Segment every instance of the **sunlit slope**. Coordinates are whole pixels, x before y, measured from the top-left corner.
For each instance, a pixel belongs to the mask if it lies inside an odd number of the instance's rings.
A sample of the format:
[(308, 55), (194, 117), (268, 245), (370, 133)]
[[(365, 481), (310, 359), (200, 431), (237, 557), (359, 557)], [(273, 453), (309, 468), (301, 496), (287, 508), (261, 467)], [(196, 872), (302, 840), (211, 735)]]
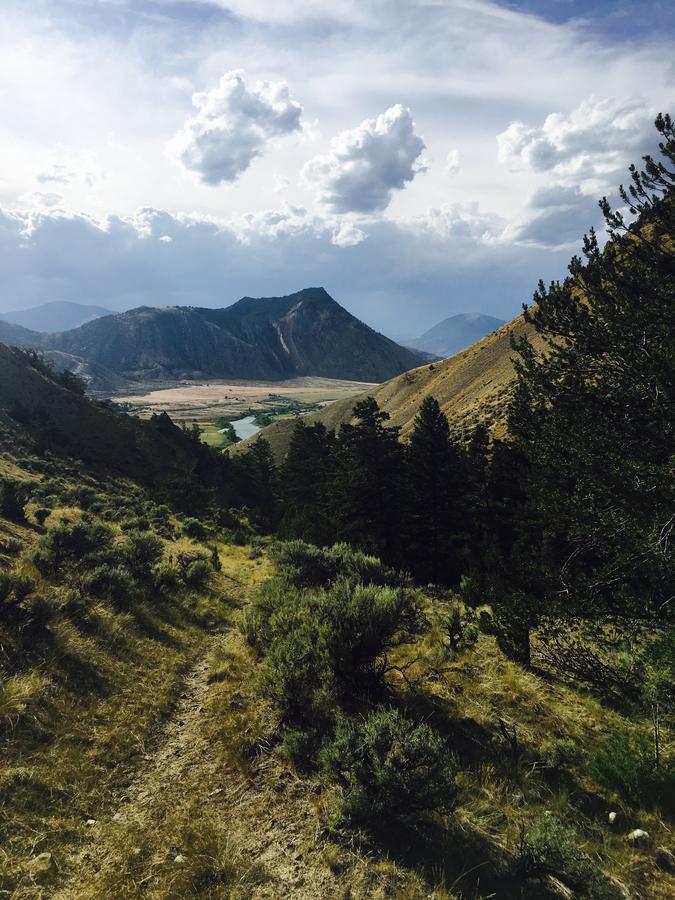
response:
[[(410, 370), (382, 384), (368, 393), (375, 397), (380, 407), (389, 413), (392, 424), (399, 426), (404, 437), (410, 430), (424, 396), (431, 395), (438, 400), (455, 429), (460, 430), (482, 422), (497, 434), (503, 432), (508, 398), (515, 374), (510, 336), (527, 333), (534, 341), (538, 342), (534, 329), (519, 316), (462, 352), (442, 361)], [(305, 417), (306, 422), (321, 421), (329, 428), (336, 428), (351, 419), (351, 412), (358, 397), (335, 402), (318, 413), (313, 413)], [(277, 460), (285, 454), (293, 427), (293, 419), (277, 421), (260, 433), (270, 442)]]

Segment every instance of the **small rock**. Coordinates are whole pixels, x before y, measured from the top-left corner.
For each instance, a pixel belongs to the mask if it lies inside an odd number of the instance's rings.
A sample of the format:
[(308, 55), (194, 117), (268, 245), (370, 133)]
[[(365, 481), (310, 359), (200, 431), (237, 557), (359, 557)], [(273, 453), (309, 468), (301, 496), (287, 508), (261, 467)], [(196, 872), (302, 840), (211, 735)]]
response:
[(112, 817), (112, 821), (116, 822), (121, 821), (123, 817), (122, 816), (121, 812), (116, 812)]
[(56, 873), (58, 868), (51, 852), (44, 852), (31, 859), (29, 866), (31, 876), (37, 880), (47, 879)]
[(174, 859), (174, 863), (179, 865), (184, 863), (187, 859), (181, 854), (177, 854)]
[(617, 813), (615, 811), (611, 811), (608, 815), (608, 820), (610, 825), (613, 825), (615, 822), (617, 817)]
[(633, 829), (626, 837), (626, 840), (633, 843), (642, 843), (649, 840), (649, 834), (642, 829)]
[(133, 848), (132, 853), (133, 856), (140, 856), (142, 852), (141, 848), (139, 847), (135, 847), (137, 848)]
[(217, 788), (209, 793), (207, 797), (213, 797), (218, 795), (223, 792), (223, 788)]
[(91, 827), (92, 826), (96, 825), (97, 821), (98, 820), (93, 819), (89, 818), (91, 819), (86, 820), (86, 825)]
[(664, 871), (671, 872), (675, 872), (675, 854), (666, 847), (661, 846), (656, 849), (655, 856), (655, 862), (658, 867)]

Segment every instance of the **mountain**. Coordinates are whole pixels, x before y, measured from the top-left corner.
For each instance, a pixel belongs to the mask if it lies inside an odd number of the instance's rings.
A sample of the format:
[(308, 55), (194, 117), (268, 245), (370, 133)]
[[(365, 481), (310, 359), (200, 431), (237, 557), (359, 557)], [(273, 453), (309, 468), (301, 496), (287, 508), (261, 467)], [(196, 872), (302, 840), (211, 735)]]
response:
[[(539, 341), (534, 329), (519, 316), (465, 350), (447, 359), (422, 366), (399, 375), (365, 394), (332, 403), (320, 411), (304, 417), (307, 422), (322, 421), (328, 428), (338, 428), (352, 419), (351, 413), (356, 402), (368, 395), (374, 396), (381, 408), (390, 414), (392, 424), (400, 426), (403, 438), (409, 433), (422, 400), (429, 394), (435, 397), (448, 417), (453, 428), (459, 431), (483, 422), (497, 434), (502, 434), (511, 384), (515, 377), (510, 336), (527, 333), (538, 347)], [(277, 461), (286, 454), (294, 423), (294, 419), (281, 419), (259, 432), (269, 441)], [(252, 438), (237, 445), (233, 452), (242, 452), (249, 446)]]
[(28, 346), (37, 346), (41, 343), (42, 336), (37, 333), (19, 325), (3, 321), (0, 317), (0, 342), (10, 346), (17, 346), (21, 347)]
[(375, 382), (381, 382), (430, 358), (426, 353), (402, 347), (369, 327), (345, 310), (322, 288), (309, 288), (289, 296), (257, 299), (247, 297), (224, 309), (181, 307), (152, 308), (142, 307), (89, 322), (74, 330), (42, 337), (42, 349), (59, 350), (127, 377), (230, 378), (275, 380), (306, 375)]
[(76, 328), (92, 320), (102, 317), (112, 315), (111, 311), (98, 306), (86, 305), (64, 301), (56, 301), (23, 310), (12, 311), (0, 315), (0, 320), (17, 325), (38, 332), (61, 332)]
[(404, 345), (417, 349), (445, 358), (461, 351), (505, 324), (504, 320), (487, 315), (476, 313), (463, 313), (446, 318), (427, 331), (419, 337), (404, 341)]

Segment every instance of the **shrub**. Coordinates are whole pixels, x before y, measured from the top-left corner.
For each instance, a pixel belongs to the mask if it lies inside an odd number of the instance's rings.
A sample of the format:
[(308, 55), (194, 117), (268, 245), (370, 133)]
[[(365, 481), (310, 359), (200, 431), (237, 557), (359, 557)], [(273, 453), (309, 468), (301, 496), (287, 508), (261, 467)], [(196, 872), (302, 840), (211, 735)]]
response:
[(244, 623), (244, 631), (250, 641), (266, 656), (261, 678), (262, 691), (279, 705), (284, 717), (292, 721), (311, 721), (334, 703), (347, 701), (354, 695), (379, 690), (386, 667), (386, 655), (395, 644), (408, 640), (411, 633), (420, 629), (421, 617), (412, 593), (401, 588), (355, 585), (346, 579), (339, 580), (328, 589), (300, 592), (283, 576), (268, 583), (260, 593)]
[(6, 537), (0, 544), (0, 552), (3, 552), (8, 555), (17, 555), (22, 549), (23, 545), (21, 541), (12, 537)]
[(38, 507), (34, 512), (34, 517), (36, 521), (39, 526), (43, 526), (51, 511), (49, 508), (43, 507)]
[(672, 807), (675, 801), (675, 757), (663, 759), (659, 768), (655, 766), (652, 740), (648, 734), (635, 730), (627, 730), (614, 732), (591, 756), (589, 770), (593, 777), (605, 788), (616, 792), (624, 802), (635, 808), (653, 805)]
[(197, 589), (205, 586), (209, 580), (212, 574), (212, 568), (206, 560), (200, 558), (195, 560), (189, 564), (183, 577), (185, 584), (189, 587)]
[(126, 604), (130, 597), (134, 595), (137, 589), (137, 584), (129, 571), (121, 566), (100, 565), (95, 568), (87, 574), (84, 583), (85, 589), (95, 596), (101, 597), (112, 601), (118, 604)]
[(122, 552), (129, 568), (136, 577), (144, 578), (150, 577), (152, 567), (162, 560), (163, 553), (163, 544), (160, 538), (151, 532), (136, 530), (132, 530), (127, 535), (122, 548)]
[(7, 477), (0, 477), (0, 515), (12, 520), (19, 521), (23, 521), (25, 517), (24, 507), (29, 498), (32, 486), (31, 482), (24, 481)]
[(520, 877), (525, 879), (551, 875), (557, 878), (574, 891), (575, 897), (597, 900), (617, 900), (624, 896), (620, 889), (607, 879), (596, 863), (578, 848), (574, 829), (564, 824), (550, 814), (546, 814), (527, 833), (521, 849), (521, 856), (518, 864)]
[(557, 770), (577, 763), (581, 760), (582, 756), (581, 750), (577, 742), (570, 738), (554, 738), (544, 744), (542, 748), (542, 761), (547, 768)]
[(389, 586), (407, 585), (408, 579), (400, 573), (381, 563), (379, 559), (352, 548), (346, 544), (337, 544), (330, 548), (320, 548), (302, 541), (279, 542), (271, 548), (271, 556), (281, 570), (287, 573), (296, 587), (327, 587), (339, 577), (370, 584)]
[(178, 572), (175, 567), (167, 563), (162, 562), (155, 566), (152, 573), (155, 586), (158, 591), (167, 593), (174, 591), (178, 588), (179, 582)]
[(339, 817), (348, 824), (382, 827), (393, 817), (400, 820), (414, 819), (425, 813), (449, 813), (453, 807), (456, 793), (455, 781), (456, 764), (453, 756), (440, 736), (427, 724), (415, 724), (397, 711), (382, 709), (370, 714), (365, 721), (346, 720), (339, 724), (333, 741), (321, 751), (320, 760), (324, 774), (344, 788)]
[(187, 518), (183, 521), (182, 528), (182, 533), (189, 538), (196, 540), (203, 540), (206, 538), (207, 532), (205, 527), (201, 521), (195, 518)]
[(111, 548), (114, 534), (108, 526), (83, 520), (75, 524), (61, 523), (50, 528), (41, 537), (33, 554), (33, 561), (38, 569), (44, 574), (53, 574), (63, 566), (77, 564), (87, 555)]
[(150, 523), (147, 518), (139, 517), (133, 517), (123, 522), (122, 522), (120, 527), (123, 532), (129, 532), (133, 531), (146, 532), (150, 530)]

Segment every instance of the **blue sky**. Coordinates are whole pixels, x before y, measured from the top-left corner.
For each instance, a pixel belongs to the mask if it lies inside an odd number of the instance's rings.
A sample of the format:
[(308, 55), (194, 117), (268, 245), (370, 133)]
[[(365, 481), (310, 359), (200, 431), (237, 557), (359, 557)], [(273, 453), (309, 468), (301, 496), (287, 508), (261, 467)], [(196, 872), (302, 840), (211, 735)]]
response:
[(0, 235), (1, 309), (24, 307), (54, 299), (95, 302), (116, 310), (142, 304), (227, 305), (243, 295), (281, 294), (310, 285), (323, 285), (352, 312), (394, 336), (412, 335), (459, 311), (480, 311), (509, 318), (529, 299), (538, 279), (560, 276), (588, 226), (600, 224), (596, 200), (624, 179), (627, 164), (654, 147), (654, 113), (673, 108), (675, 77), (673, 4), (661, 2), (430, 0), (151, 0), (6, 0), (0, 12)]

